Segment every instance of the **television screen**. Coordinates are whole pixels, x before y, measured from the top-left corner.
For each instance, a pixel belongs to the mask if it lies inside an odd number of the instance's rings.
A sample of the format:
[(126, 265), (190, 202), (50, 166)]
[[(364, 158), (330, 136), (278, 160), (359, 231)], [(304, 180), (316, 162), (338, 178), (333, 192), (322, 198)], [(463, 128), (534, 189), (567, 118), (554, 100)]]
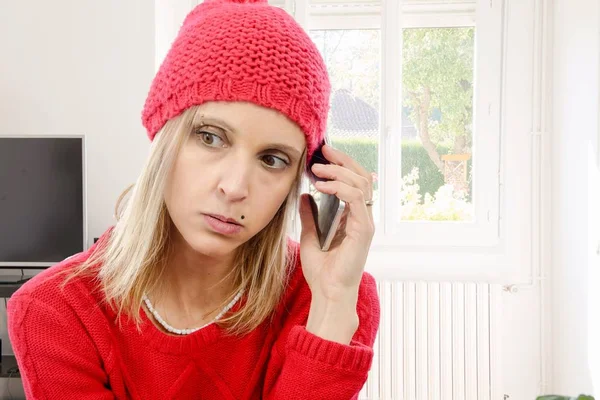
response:
[(0, 266), (16, 267), (27, 266), (49, 266), (83, 250), (85, 243), (83, 137), (0, 137)]

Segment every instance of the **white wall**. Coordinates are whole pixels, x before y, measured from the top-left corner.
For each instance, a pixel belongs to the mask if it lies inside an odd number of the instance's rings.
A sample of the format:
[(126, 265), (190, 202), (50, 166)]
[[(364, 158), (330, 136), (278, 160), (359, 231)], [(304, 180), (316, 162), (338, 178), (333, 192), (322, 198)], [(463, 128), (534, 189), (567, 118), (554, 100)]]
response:
[(197, 5), (203, 0), (154, 0), (155, 6), (155, 64), (157, 69), (166, 55), (180, 28), (187, 14)]
[[(60, 0), (31, 2), (0, 0), (0, 135), (85, 135), (87, 150), (87, 177), (88, 243), (101, 234), (113, 221), (113, 211), (116, 198), (125, 187), (134, 182), (148, 153), (149, 143), (139, 117), (154, 73), (155, 53), (154, 2), (147, 0), (128, 0), (78, 1)], [(1, 301), (1, 334), (4, 353), (12, 353), (6, 334), (4, 305)], [(18, 384), (11, 384), (12, 393), (18, 397)], [(0, 394), (6, 389), (5, 383), (0, 381)]]
[(553, 316), (553, 361), (552, 392), (573, 395), (585, 392), (600, 396), (600, 260), (596, 252), (600, 239), (600, 174), (597, 167), (599, 94), (600, 11), (597, 0), (554, 0), (554, 65), (553, 172), (553, 264)]

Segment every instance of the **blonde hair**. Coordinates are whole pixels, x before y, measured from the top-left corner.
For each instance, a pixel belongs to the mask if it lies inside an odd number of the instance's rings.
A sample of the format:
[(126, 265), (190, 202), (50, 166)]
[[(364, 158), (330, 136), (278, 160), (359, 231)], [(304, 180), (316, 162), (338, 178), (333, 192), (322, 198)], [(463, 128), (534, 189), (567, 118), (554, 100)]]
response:
[[(136, 183), (125, 190), (118, 199), (115, 211), (117, 222), (104, 243), (99, 243), (87, 260), (73, 269), (65, 282), (82, 274), (96, 275), (104, 300), (116, 311), (118, 320), (125, 315), (134, 320), (139, 329), (141, 318), (143, 295), (159, 288), (171, 245), (170, 233), (173, 225), (164, 201), (164, 189), (173, 165), (181, 148), (189, 136), (198, 107), (194, 106), (166, 123), (152, 143), (149, 157)], [(234, 286), (231, 295), (223, 301), (221, 308), (229, 303), (238, 291), (243, 289), (246, 297), (242, 308), (225, 316), (216, 322), (231, 335), (241, 335), (252, 331), (268, 317), (273, 315), (289, 279), (290, 266), (295, 264), (295, 253), (288, 250), (287, 234), (292, 215), (296, 212), (302, 173), (306, 160), (306, 152), (304, 152), (295, 180), (288, 196), (269, 224), (261, 231), (237, 249), (232, 270)], [(130, 193), (129, 199), (123, 207), (123, 200)]]

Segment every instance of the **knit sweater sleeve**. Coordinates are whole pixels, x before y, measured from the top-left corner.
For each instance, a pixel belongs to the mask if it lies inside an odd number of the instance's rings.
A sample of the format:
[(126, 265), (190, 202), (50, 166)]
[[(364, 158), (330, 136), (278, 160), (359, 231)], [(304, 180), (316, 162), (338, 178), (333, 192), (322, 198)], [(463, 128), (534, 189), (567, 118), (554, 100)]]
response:
[(281, 333), (272, 349), (263, 389), (263, 398), (270, 400), (293, 400), (297, 399), (310, 400), (348, 400), (357, 399), (360, 391), (366, 381), (373, 357), (373, 346), (379, 325), (380, 315), (380, 308), (375, 279), (370, 275), (364, 272), (359, 292), (357, 311), (359, 318), (359, 326), (349, 345), (328, 341), (309, 332), (305, 329), (310, 303), (310, 294), (306, 295), (307, 288), (301, 289), (296, 297), (288, 318), (284, 323)]
[(28, 292), (21, 293), (17, 292), (10, 300), (7, 307), (8, 331), (19, 368), (27, 399), (63, 399), (100, 400), (115, 399), (114, 395), (108, 387), (108, 378), (97, 351), (86, 330), (67, 304), (58, 307), (56, 300), (50, 301), (33, 296)]

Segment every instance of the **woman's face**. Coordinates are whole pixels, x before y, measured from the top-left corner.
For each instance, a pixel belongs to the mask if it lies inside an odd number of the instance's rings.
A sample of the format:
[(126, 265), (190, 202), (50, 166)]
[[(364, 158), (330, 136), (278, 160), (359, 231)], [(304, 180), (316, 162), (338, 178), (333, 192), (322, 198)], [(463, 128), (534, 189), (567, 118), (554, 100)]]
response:
[[(272, 219), (288, 195), (295, 180), (306, 144), (304, 135), (298, 126), (276, 111), (245, 102), (209, 102), (199, 107), (192, 129), (175, 162), (165, 190), (165, 202), (171, 218), (181, 237), (189, 247), (199, 253), (213, 257), (228, 256), (239, 246), (261, 231)], [(223, 222), (229, 219), (234, 222)]]

